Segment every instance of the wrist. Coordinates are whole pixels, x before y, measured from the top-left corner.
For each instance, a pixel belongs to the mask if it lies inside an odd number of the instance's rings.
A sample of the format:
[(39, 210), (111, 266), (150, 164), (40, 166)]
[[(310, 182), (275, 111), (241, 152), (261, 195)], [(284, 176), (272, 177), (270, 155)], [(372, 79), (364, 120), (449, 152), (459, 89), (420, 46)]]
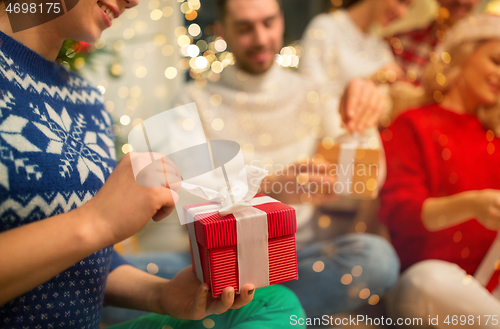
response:
[[(149, 301), (152, 312), (163, 315), (169, 315), (167, 303), (171, 297), (168, 291), (171, 284), (170, 280), (162, 279), (157, 284), (157, 286), (151, 293)], [(162, 298), (163, 296), (167, 296), (167, 298)]]
[(479, 203), (480, 197), (479, 198), (480, 191), (472, 190), (474, 191), (468, 191), (461, 193), (462, 200), (460, 201), (464, 202), (465, 208), (468, 209), (468, 217), (474, 218), (477, 217), (478, 212), (478, 208), (480, 207)]
[(78, 212), (78, 218), (82, 219), (80, 234), (84, 244), (89, 246), (98, 250), (118, 242), (115, 238), (109, 225), (102, 217), (92, 201), (92, 199), (84, 205), (73, 211)]

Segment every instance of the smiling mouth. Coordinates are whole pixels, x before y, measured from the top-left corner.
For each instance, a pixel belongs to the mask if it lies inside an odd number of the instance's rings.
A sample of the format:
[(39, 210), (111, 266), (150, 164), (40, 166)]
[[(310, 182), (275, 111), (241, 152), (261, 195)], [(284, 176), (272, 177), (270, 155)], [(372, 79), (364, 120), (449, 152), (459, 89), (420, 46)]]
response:
[(109, 18), (109, 19), (111, 22), (114, 18), (115, 20), (115, 15), (113, 11), (105, 4), (99, 1), (97, 1), (97, 5), (106, 13)]

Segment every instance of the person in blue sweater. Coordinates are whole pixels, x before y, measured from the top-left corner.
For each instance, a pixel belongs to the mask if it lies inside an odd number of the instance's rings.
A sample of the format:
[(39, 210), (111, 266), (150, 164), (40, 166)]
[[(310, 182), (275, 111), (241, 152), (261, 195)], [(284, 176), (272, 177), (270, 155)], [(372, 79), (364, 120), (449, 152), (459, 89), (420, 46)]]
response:
[[(139, 0), (81, 0), (64, 15), (43, 24), (14, 33), (5, 7), (13, 1), (0, 2), (0, 328), (99, 328), (101, 311), (103, 304), (147, 311), (169, 316), (147, 316), (121, 327), (159, 328), (166, 324), (178, 328), (202, 328), (202, 319), (213, 314), (220, 314), (211, 318), (217, 328), (265, 328), (270, 322), (275, 329), (289, 325), (289, 316), (303, 316), (303, 311), (295, 296), (284, 287), (275, 286), (254, 291), (254, 286), (246, 284), (239, 295), (229, 286), (219, 299), (212, 298), (205, 283), (200, 283), (189, 267), (181, 271), (171, 280), (162, 279), (130, 266), (114, 252), (112, 245), (134, 234), (151, 218), (158, 221), (173, 211), (176, 190), (167, 184), (161, 187), (142, 187), (135, 181), (130, 156), (125, 156), (117, 165), (111, 128), (111, 116), (104, 110), (102, 94), (85, 80), (54, 62), (64, 39), (95, 42), (112, 21), (126, 10), (137, 5)], [(167, 169), (175, 174), (177, 169), (172, 166)]]

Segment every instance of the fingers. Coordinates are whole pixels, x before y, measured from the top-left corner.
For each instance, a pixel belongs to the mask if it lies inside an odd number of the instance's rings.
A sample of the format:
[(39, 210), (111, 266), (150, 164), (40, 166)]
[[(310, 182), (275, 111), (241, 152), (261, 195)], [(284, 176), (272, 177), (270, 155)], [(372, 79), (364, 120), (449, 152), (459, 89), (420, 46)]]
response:
[(315, 205), (322, 205), (330, 203), (338, 199), (337, 195), (334, 191), (334, 187), (337, 180), (335, 176), (327, 175), (315, 175), (310, 177), (310, 181), (308, 185), (307, 193), (311, 196), (311, 202)]
[(311, 174), (303, 173), (297, 176), (297, 183), (303, 187), (307, 193), (318, 194), (327, 194), (332, 193), (334, 185), (336, 181), (336, 177), (331, 175), (323, 174)]
[(340, 111), (347, 129), (351, 131), (358, 131), (360, 132), (376, 125), (385, 107), (386, 100), (372, 81), (356, 79), (352, 81), (343, 97), (346, 98), (344, 102), (341, 102)]
[(359, 107), (357, 116), (354, 121), (355, 121), (355, 129), (360, 132), (368, 128), (373, 127), (377, 123), (379, 118), (382, 113), (383, 107), (382, 96), (376, 86), (371, 82), (366, 82), (364, 89), (364, 94), (360, 99), (358, 105)]
[(222, 292), (220, 298), (213, 299), (209, 294), (209, 286), (205, 283), (199, 287), (195, 297), (194, 308), (194, 314), (196, 318), (199, 314), (201, 318), (211, 314), (221, 314), (230, 309), (238, 309), (248, 304), (253, 299), (253, 295), (255, 290), (255, 286), (251, 284), (247, 284), (242, 287), (240, 294), (236, 295), (233, 287), (226, 287)]
[[(181, 174), (179, 170), (175, 164), (166, 156), (162, 158), (162, 161), (163, 165), (174, 170), (175, 170), (174, 174), (178, 175), (180, 178)], [(168, 169), (167, 171), (169, 171)]]
[(374, 89), (367, 107), (363, 117), (360, 125), (358, 125), (358, 130), (361, 131), (365, 129), (370, 128), (373, 124), (374, 118), (377, 122), (379, 117), (381, 113), (379, 113), (381, 98), (381, 97), (378, 92)]
[(347, 119), (347, 113), (346, 115), (347, 109), (347, 100), (348, 92), (349, 90), (347, 89), (343, 94), (340, 99), (339, 106), (339, 112), (341, 117), (342, 125), (340, 125), (344, 128), (345, 128), (345, 124), (348, 120)]
[(296, 175), (299, 173), (316, 173), (321, 174), (327, 173), (329, 169), (331, 164), (327, 161), (322, 159), (312, 159), (311, 161), (307, 161), (295, 163), (290, 165), (288, 169), (292, 173)]
[(387, 96), (379, 92), (379, 96), (377, 101), (375, 105), (375, 109), (371, 118), (368, 122), (367, 124), (367, 128), (375, 127), (377, 126), (381, 116), (383, 115), (387, 107), (388, 100)]
[(320, 204), (324, 204), (335, 200), (338, 198), (334, 192), (334, 185), (336, 182), (336, 177), (329, 175), (307, 175), (307, 183), (302, 184), (302, 192), (307, 194), (311, 198), (311, 202)]
[(195, 296), (194, 308), (194, 314), (202, 314), (202, 317), (204, 317), (206, 313), (206, 309), (208, 301), (209, 287), (206, 283), (202, 283), (199, 287)]
[(375, 126), (379, 120), (379, 119), (382, 114), (385, 107), (385, 98), (373, 84), (371, 89), (369, 90), (369, 94), (366, 98), (367, 103), (362, 105), (363, 109), (359, 116), (356, 129), (360, 132), (368, 128)]
[(354, 79), (349, 86), (346, 103), (347, 106), (346, 111), (346, 117), (345, 122), (347, 130), (353, 131), (358, 129), (365, 111), (367, 110), (366, 107), (370, 100), (373, 93), (374, 84), (370, 81), (366, 81), (359, 79)]
[(178, 169), (172, 161), (166, 157), (162, 157), (162, 158), (156, 160), (148, 165), (145, 169), (153, 171), (161, 172), (165, 172), (173, 175), (177, 175), (180, 176), (180, 173)]
[(498, 199), (497, 199), (493, 201), (493, 205), (490, 208), (488, 212), (488, 221), (487, 219), (488, 226), (494, 229), (499, 229), (500, 227), (500, 209), (498, 206)]
[(255, 286), (251, 284), (245, 284), (242, 288), (240, 292), (240, 294), (236, 295), (236, 297), (232, 306), (230, 307), (233, 309), (237, 309), (242, 307), (248, 304), (253, 298), (255, 290)]
[(167, 184), (166, 177), (163, 172), (154, 171), (152, 170), (148, 170), (148, 168), (145, 168), (136, 178), (136, 182), (140, 185), (146, 187), (163, 187), (163, 188), (167, 187)]
[(151, 217), (155, 221), (159, 221), (163, 219), (172, 213), (175, 208), (175, 204), (179, 199), (179, 195), (174, 191), (170, 189), (166, 188), (162, 188), (157, 190), (160, 195), (161, 201), (160, 201), (163, 206)]
[(327, 205), (339, 199), (338, 195), (334, 193), (330, 193), (326, 194), (318, 194), (320, 195), (312, 194), (311, 201), (311, 202), (314, 206), (318, 206)]
[(312, 174), (308, 175), (308, 183), (311, 188), (310, 187), (310, 191), (314, 185), (322, 189), (327, 189), (329, 192), (329, 188), (334, 186), (333, 185), (337, 180), (335, 176), (330, 175), (326, 174)]
[[(136, 182), (142, 186), (149, 187), (166, 187), (171, 188), (176, 191), (180, 190), (181, 180), (179, 171), (177, 168), (168, 158), (164, 157), (152, 162), (146, 166), (136, 175)], [(143, 156), (141, 161), (146, 161)]]
[(210, 314), (221, 314), (225, 312), (233, 305), (235, 297), (235, 293), (234, 288), (230, 287), (226, 287), (222, 292), (220, 299), (215, 300), (215, 302), (211, 303), (206, 311)]
[(363, 96), (363, 93), (365, 93), (365, 89), (363, 85), (363, 81), (359, 79), (354, 79), (350, 84), (345, 95), (346, 99), (345, 104), (346, 108), (345, 109), (345, 115), (344, 122), (348, 130), (354, 130), (356, 126), (356, 118), (358, 113), (359, 105), (358, 105)]
[(130, 160), (136, 177), (145, 167), (146, 167), (157, 160), (165, 156), (165, 155), (159, 153), (151, 152), (130, 152), (126, 155), (130, 156)]
[(489, 218), (485, 221), (484, 222), (484, 226), (489, 229), (498, 231), (499, 229), (500, 231), (500, 216), (495, 217), (497, 218)]
[[(177, 192), (178, 192), (182, 184), (182, 180), (179, 172), (176, 167), (172, 168), (172, 167), (168, 165), (170, 161), (167, 157), (161, 159), (163, 171), (164, 178), (166, 183), (165, 186)], [(175, 169), (176, 171), (175, 173), (171, 173), (172, 169)]]
[(360, 88), (356, 101), (352, 110), (350, 111), (354, 113), (350, 120), (348, 126), (349, 130), (354, 131), (354, 130), (361, 131), (364, 125), (364, 120), (365, 116), (369, 110), (369, 105), (372, 100), (373, 96), (373, 88), (372, 83), (364, 82), (363, 83)]

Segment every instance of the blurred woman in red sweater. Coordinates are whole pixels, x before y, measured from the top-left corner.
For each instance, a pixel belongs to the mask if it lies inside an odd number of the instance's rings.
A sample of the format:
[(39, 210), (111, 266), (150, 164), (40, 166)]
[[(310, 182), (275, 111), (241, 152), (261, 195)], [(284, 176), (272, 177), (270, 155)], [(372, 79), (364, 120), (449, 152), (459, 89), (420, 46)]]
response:
[[(421, 317), (424, 323), (417, 328), (439, 328), (448, 327), (444, 320), (449, 316), (450, 325), (454, 316), (464, 327), (498, 328), (500, 320), (500, 302), (476, 280), (472, 278), (492, 244), (500, 227), (500, 140), (496, 135), (500, 110), (500, 17), (481, 15), (466, 19), (455, 26), (433, 57), (424, 80), (427, 96), (434, 101), (429, 105), (403, 113), (382, 133), (388, 166), (387, 180), (381, 193), (382, 206), (378, 217), (389, 227), (392, 241), (401, 259), (403, 274), (387, 300), (388, 311), (394, 317)], [(495, 315), (496, 320), (486, 324), (486, 315)], [(429, 325), (429, 316), (440, 320)], [(462, 324), (459, 316), (465, 316), (466, 321)]]

